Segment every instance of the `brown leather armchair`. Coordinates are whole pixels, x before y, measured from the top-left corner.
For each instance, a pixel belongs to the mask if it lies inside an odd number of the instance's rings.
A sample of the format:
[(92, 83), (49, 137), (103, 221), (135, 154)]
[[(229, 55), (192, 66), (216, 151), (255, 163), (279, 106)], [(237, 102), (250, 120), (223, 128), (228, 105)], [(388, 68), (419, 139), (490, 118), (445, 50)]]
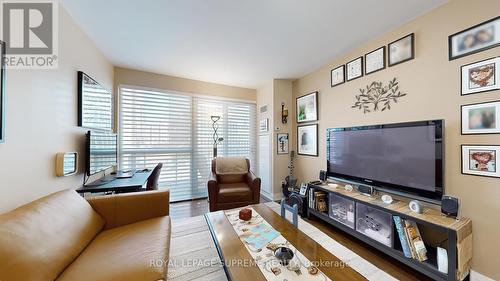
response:
[(246, 174), (217, 174), (216, 160), (213, 158), (211, 166), (211, 174), (208, 183), (209, 205), (210, 212), (246, 206), (252, 204), (258, 204), (260, 200), (260, 195), (261, 179), (257, 177), (250, 169), (250, 161), (245, 158), (248, 168)]

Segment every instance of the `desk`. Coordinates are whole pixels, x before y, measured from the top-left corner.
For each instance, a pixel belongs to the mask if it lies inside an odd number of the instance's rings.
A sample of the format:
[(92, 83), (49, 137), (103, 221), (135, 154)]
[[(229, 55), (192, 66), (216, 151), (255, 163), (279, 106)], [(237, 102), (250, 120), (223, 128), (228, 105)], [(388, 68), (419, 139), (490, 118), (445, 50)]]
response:
[(148, 171), (137, 171), (131, 178), (127, 178), (115, 179), (109, 182), (98, 185), (93, 186), (92, 183), (88, 186), (83, 186), (75, 190), (79, 193), (88, 193), (106, 192), (113, 191), (118, 193), (125, 192), (133, 192), (142, 190), (153, 170)]

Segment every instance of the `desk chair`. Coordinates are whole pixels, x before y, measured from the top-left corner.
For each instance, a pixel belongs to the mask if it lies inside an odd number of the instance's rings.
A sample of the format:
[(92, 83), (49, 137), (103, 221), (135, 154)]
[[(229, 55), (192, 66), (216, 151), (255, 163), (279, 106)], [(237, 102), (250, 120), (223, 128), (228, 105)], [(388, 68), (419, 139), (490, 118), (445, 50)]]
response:
[(158, 183), (160, 174), (162, 167), (162, 163), (159, 163), (154, 169), (152, 173), (149, 177), (147, 181), (146, 188), (146, 190), (158, 190)]
[(281, 217), (285, 219), (286, 221), (286, 210), (287, 210), (292, 213), (292, 223), (297, 229), (298, 227), (298, 206), (299, 205), (295, 204), (292, 206), (286, 204), (286, 200), (284, 197), (281, 201)]

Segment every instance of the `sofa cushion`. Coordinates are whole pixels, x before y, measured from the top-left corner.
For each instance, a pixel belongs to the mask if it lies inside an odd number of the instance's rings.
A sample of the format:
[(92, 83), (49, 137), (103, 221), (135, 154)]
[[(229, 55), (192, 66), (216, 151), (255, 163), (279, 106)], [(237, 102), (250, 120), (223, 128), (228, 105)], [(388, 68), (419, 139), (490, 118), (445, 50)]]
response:
[(245, 202), (252, 201), (253, 195), (251, 190), (245, 182), (235, 183), (219, 184), (218, 202), (223, 203), (241, 202)]
[(77, 281), (81, 280), (90, 281), (109, 281), (120, 280), (118, 281), (136, 280), (153, 281), (166, 279), (167, 270), (168, 266), (167, 262), (169, 251), (170, 229), (170, 217), (164, 216), (130, 224), (101, 232), (90, 244), (83, 252), (64, 272), (57, 280), (62, 281)]
[(101, 230), (104, 224), (102, 219), (81, 196), (74, 191), (64, 190), (47, 196), (20, 207), (10, 212), (0, 215), (0, 280), (4, 281), (13, 280), (54, 280), (84, 249)]

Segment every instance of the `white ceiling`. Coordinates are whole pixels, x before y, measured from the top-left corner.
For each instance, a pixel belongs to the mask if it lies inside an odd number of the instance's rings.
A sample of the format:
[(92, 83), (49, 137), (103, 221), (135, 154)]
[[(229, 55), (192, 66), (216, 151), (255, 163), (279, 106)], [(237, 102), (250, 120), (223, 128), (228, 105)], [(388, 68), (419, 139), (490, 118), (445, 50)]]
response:
[(410, 20), (442, 4), (448, 0), (252, 0), (61, 0), (64, 7), (114, 65), (164, 74), (242, 87), (259, 88), (273, 78), (298, 78), (316, 69), (355, 47), (397, 27)]

